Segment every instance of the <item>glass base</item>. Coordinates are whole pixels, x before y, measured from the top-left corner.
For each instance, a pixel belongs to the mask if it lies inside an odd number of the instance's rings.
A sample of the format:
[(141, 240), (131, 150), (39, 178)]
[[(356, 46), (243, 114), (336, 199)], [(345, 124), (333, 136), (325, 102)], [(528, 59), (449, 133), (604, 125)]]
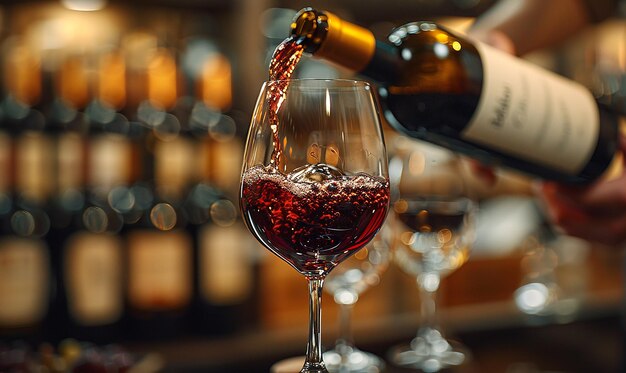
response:
[(325, 367), (307, 367), (307, 369), (304, 368), (305, 358), (304, 356), (298, 356), (289, 358), (279, 361), (272, 365), (270, 369), (270, 373), (300, 373), (304, 372), (309, 373), (329, 373)]
[(398, 346), (390, 350), (389, 355), (389, 359), (392, 364), (400, 367), (414, 369), (429, 373), (436, 372), (448, 368), (461, 365), (468, 361), (471, 356), (468, 349), (458, 342), (447, 340), (436, 330), (430, 330), (426, 333), (421, 333), (408, 345)]
[(327, 368), (330, 373), (380, 373), (384, 371), (385, 367), (385, 362), (376, 355), (353, 348), (347, 348), (351, 349), (347, 353), (341, 354), (335, 350), (324, 351), (323, 358)]

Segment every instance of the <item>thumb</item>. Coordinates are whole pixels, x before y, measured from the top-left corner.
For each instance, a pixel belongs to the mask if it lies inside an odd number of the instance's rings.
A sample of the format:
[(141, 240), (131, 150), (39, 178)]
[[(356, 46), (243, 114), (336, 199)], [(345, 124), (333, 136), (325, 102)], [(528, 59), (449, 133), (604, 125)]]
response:
[(489, 45), (504, 52), (515, 55), (515, 48), (514, 44), (510, 38), (503, 32), (496, 29), (490, 29), (488, 30), (470, 30), (469, 35), (485, 44)]

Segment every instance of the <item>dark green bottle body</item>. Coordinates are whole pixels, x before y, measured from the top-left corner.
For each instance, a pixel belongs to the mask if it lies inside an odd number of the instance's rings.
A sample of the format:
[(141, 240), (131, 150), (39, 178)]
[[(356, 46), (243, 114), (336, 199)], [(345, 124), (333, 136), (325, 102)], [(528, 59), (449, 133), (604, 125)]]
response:
[(292, 25), (292, 35), (314, 56), (351, 68), (364, 77), (378, 84), (380, 101), (386, 121), (402, 134), (439, 145), (469, 156), (489, 165), (511, 168), (539, 178), (574, 184), (588, 183), (599, 178), (609, 167), (617, 150), (618, 128), (617, 118), (598, 104), (586, 88), (546, 70), (449, 31), (431, 22), (415, 22), (398, 27), (389, 35), (388, 42), (374, 41), (371, 32), (344, 21), (332, 14), (308, 8), (299, 12)]

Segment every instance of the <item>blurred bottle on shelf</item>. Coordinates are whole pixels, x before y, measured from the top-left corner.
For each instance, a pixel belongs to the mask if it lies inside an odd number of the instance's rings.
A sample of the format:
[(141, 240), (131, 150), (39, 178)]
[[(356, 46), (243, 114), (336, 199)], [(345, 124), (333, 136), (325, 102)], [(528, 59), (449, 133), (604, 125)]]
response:
[[(128, 121), (111, 107), (105, 106), (108, 98), (105, 93), (115, 94), (103, 89), (102, 76), (98, 74), (96, 80), (91, 80), (86, 57), (79, 58), (75, 56), (66, 60), (60, 67), (57, 83), (57, 107), (67, 114), (56, 119), (59, 124), (57, 148), (59, 182), (57, 188), (60, 203), (57, 216), (69, 216), (70, 225), (57, 228), (57, 242), (63, 255), (59, 270), (61, 274), (63, 310), (66, 316), (59, 339), (71, 337), (97, 343), (107, 343), (118, 340), (122, 335), (122, 327), (124, 307), (123, 286), (123, 274), (124, 262), (122, 241), (115, 235), (122, 229), (123, 217), (128, 199), (120, 200), (131, 179), (129, 160), (133, 158), (128, 137)], [(95, 66), (96, 71), (110, 70), (109, 60), (103, 59)], [(117, 91), (125, 89), (123, 83)], [(107, 78), (115, 80), (115, 76)]]
[(3, 75), (6, 92), (2, 107), (3, 171), (2, 210), (2, 236), (0, 246), (0, 329), (0, 335), (37, 341), (46, 338), (45, 322), (49, 315), (49, 301), (55, 290), (51, 277), (50, 264), (52, 254), (46, 238), (50, 227), (50, 220), (46, 208), (51, 191), (53, 174), (51, 165), (52, 143), (43, 131), (45, 124), (43, 111), (48, 102), (42, 95), (42, 80), (41, 61), (38, 54), (22, 40), (16, 38), (5, 41)]
[(199, 149), (200, 159), (196, 166), (199, 179), (188, 196), (189, 205), (194, 212), (192, 216), (199, 217), (195, 231), (196, 241), (196, 318), (198, 327), (206, 334), (225, 334), (237, 332), (251, 325), (256, 319), (255, 291), (257, 271), (252, 247), (255, 243), (245, 231), (235, 201), (243, 155), (243, 144), (239, 135), (232, 108), (232, 67), (229, 58), (207, 39), (198, 39), (189, 44), (189, 54), (202, 57), (193, 59), (193, 67), (186, 70), (191, 76), (189, 80), (194, 82), (195, 100), (186, 127), (196, 137)]
[(128, 250), (128, 275), (127, 292), (132, 332), (142, 338), (170, 338), (187, 332), (186, 323), (191, 311), (193, 265), (192, 258), (193, 239), (188, 230), (188, 222), (181, 208), (181, 203), (189, 183), (190, 167), (194, 160), (193, 143), (180, 136), (180, 121), (170, 111), (175, 107), (177, 96), (177, 72), (175, 59), (168, 49), (155, 49), (145, 67), (146, 99), (139, 103), (137, 116), (145, 128), (142, 152), (142, 172), (145, 191), (153, 196), (152, 202), (139, 220), (125, 228), (125, 237)]
[(213, 111), (214, 117), (208, 123), (208, 136), (204, 136), (205, 156), (207, 160), (207, 177), (214, 185), (228, 193), (230, 198), (235, 198), (238, 188), (240, 169), (243, 162), (243, 143), (237, 132), (239, 127), (236, 122), (237, 112), (232, 110), (232, 67), (227, 57), (219, 52), (208, 55), (202, 65), (200, 78), (197, 85), (201, 104), (208, 110)]

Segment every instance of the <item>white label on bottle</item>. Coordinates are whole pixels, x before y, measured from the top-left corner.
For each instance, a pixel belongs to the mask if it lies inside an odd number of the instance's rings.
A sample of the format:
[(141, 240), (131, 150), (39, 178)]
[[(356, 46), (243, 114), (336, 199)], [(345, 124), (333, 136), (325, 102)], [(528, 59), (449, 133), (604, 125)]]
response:
[(48, 298), (49, 265), (48, 261), (47, 248), (43, 241), (25, 238), (5, 238), (0, 243), (0, 326), (16, 327), (32, 325), (42, 320), (47, 310)]
[(184, 189), (195, 176), (192, 172), (196, 169), (197, 155), (195, 151), (195, 145), (191, 140), (180, 137), (169, 141), (157, 141), (154, 146), (155, 172), (155, 178), (156, 182), (159, 186), (159, 192), (166, 195), (176, 197), (181, 197)]
[(44, 201), (46, 197), (50, 195), (54, 187), (52, 181), (54, 178), (53, 155), (54, 153), (52, 140), (40, 132), (31, 131), (26, 133), (17, 140), (16, 147), (16, 183), (19, 190), (29, 198), (38, 201)]
[(127, 183), (131, 177), (132, 155), (132, 149), (130, 141), (124, 136), (116, 134), (106, 134), (92, 139), (90, 144), (89, 165), (89, 184), (93, 187), (109, 190), (118, 185)]
[(243, 162), (243, 144), (236, 138), (224, 141), (215, 141), (211, 143), (211, 152), (212, 180), (215, 185), (224, 190), (234, 190), (238, 189), (238, 185), (240, 174), (240, 166)]
[(192, 245), (191, 238), (183, 231), (172, 231), (164, 232), (147, 230), (133, 232), (129, 237), (128, 245), (129, 251), (129, 289), (128, 294), (130, 302), (136, 308), (146, 310), (167, 310), (184, 308), (190, 301), (192, 290)]
[(556, 74), (547, 71), (483, 44), (475, 43), (483, 61), (484, 78), (482, 92), (478, 106), (473, 118), (463, 132), (462, 137), (505, 153), (573, 175), (578, 174), (584, 167), (593, 153), (597, 141), (599, 129), (599, 112), (593, 97), (587, 89)]
[(118, 237), (102, 234), (96, 234), (85, 232), (79, 232), (72, 236), (68, 243), (65, 261), (66, 268), (65, 277), (68, 294), (68, 305), (73, 317), (82, 325), (103, 325), (115, 322), (120, 319), (123, 309), (122, 270), (122, 246)]
[(200, 271), (202, 292), (205, 298), (214, 303), (224, 305), (242, 303), (251, 292), (253, 280), (252, 276), (250, 240), (246, 239), (245, 227), (239, 222), (231, 226), (224, 227), (213, 225), (208, 225), (202, 229), (200, 239), (201, 244), (200, 261), (201, 267)]

